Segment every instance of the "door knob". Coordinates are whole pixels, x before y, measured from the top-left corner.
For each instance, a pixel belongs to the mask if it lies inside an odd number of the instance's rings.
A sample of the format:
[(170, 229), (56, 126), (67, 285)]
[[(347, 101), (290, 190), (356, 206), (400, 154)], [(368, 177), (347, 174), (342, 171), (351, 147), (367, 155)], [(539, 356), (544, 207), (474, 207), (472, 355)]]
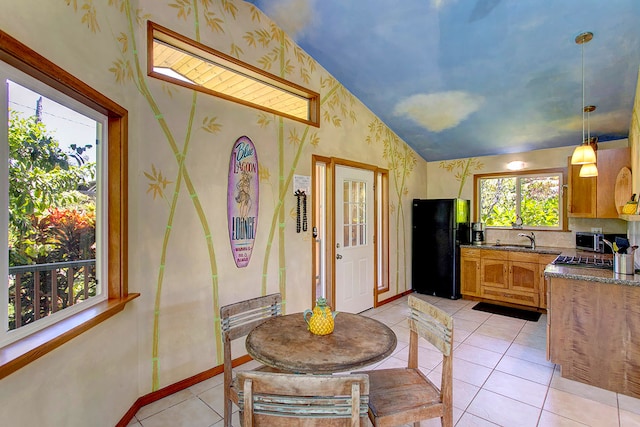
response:
[(336, 255), (336, 259), (342, 259), (342, 255), (338, 254)]

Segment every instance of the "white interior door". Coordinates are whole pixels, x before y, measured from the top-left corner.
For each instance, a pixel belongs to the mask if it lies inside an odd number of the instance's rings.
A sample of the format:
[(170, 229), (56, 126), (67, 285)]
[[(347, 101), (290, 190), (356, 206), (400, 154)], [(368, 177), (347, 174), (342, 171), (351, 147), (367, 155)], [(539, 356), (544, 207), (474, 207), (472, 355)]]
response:
[(373, 307), (374, 297), (374, 254), (374, 211), (375, 207), (373, 187), (374, 181), (374, 175), (373, 171), (337, 165), (335, 170), (336, 180), (335, 195), (335, 265), (335, 310), (354, 313), (358, 313)]

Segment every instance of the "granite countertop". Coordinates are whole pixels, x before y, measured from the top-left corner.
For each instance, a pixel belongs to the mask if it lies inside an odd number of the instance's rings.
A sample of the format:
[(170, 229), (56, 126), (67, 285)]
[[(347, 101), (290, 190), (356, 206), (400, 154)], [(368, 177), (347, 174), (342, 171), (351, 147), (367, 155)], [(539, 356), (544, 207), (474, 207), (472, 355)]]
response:
[[(578, 280), (629, 286), (640, 286), (640, 275), (636, 269), (636, 275), (623, 275), (614, 273), (611, 269), (606, 269), (590, 267), (577, 267), (566, 265), (560, 265), (548, 264), (544, 271), (544, 276), (549, 277), (564, 278)], [(498, 245), (494, 243), (486, 243), (482, 245), (471, 245), (473, 244), (460, 245), (461, 248), (472, 248), (488, 250), (499, 250), (569, 256), (584, 256), (607, 259), (612, 259), (612, 254), (603, 254), (579, 251), (573, 248), (566, 248), (543, 246), (536, 246), (535, 250), (526, 245), (512, 245), (505, 243)]]
[(564, 265), (558, 265), (548, 264), (544, 271), (545, 277), (552, 277), (604, 283), (619, 285), (636, 286), (640, 286), (640, 274), (630, 275), (625, 275), (614, 273), (613, 270), (607, 269), (584, 267), (576, 267)]
[(471, 248), (487, 250), (497, 250), (510, 251), (545, 254), (559, 255), (568, 250), (571, 251), (572, 249), (547, 246), (538, 246), (534, 249), (531, 249), (529, 245), (523, 245), (504, 243), (497, 245), (494, 243), (486, 243), (482, 245), (464, 244), (459, 246), (462, 248)]

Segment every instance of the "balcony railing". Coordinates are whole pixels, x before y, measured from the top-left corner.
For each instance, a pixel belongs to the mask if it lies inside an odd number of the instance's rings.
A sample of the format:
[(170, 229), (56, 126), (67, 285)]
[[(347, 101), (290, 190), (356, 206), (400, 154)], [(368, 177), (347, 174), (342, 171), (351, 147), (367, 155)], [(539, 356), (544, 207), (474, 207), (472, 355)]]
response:
[(9, 267), (9, 330), (15, 329), (38, 320), (51, 314), (64, 309), (96, 295), (97, 280), (96, 278), (95, 259), (85, 260)]

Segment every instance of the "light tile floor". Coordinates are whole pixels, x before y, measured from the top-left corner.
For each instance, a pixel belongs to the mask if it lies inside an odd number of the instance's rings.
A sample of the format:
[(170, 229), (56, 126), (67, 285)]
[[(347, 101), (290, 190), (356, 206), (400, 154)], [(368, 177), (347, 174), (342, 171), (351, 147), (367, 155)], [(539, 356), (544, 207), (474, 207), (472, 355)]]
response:
[[(640, 426), (640, 400), (562, 378), (557, 367), (545, 360), (546, 316), (542, 316), (537, 323), (471, 310), (475, 302), (463, 300), (452, 300), (422, 295), (417, 295), (454, 316), (454, 418), (456, 426), (597, 426), (616, 426), (623, 427)], [(139, 409), (129, 425), (137, 427), (197, 427), (222, 426), (223, 388), (222, 374)], [(397, 335), (398, 345), (395, 353), (376, 367), (402, 366), (406, 364), (409, 334), (405, 319), (407, 297), (362, 313), (377, 319), (391, 327)], [(426, 342), (420, 349), (420, 366), (433, 382), (439, 385), (441, 372), (441, 355)], [(440, 426), (439, 419), (423, 422), (421, 426)], [(233, 418), (233, 426), (240, 426), (237, 410)], [(250, 369), (256, 366), (254, 361), (239, 368)]]

